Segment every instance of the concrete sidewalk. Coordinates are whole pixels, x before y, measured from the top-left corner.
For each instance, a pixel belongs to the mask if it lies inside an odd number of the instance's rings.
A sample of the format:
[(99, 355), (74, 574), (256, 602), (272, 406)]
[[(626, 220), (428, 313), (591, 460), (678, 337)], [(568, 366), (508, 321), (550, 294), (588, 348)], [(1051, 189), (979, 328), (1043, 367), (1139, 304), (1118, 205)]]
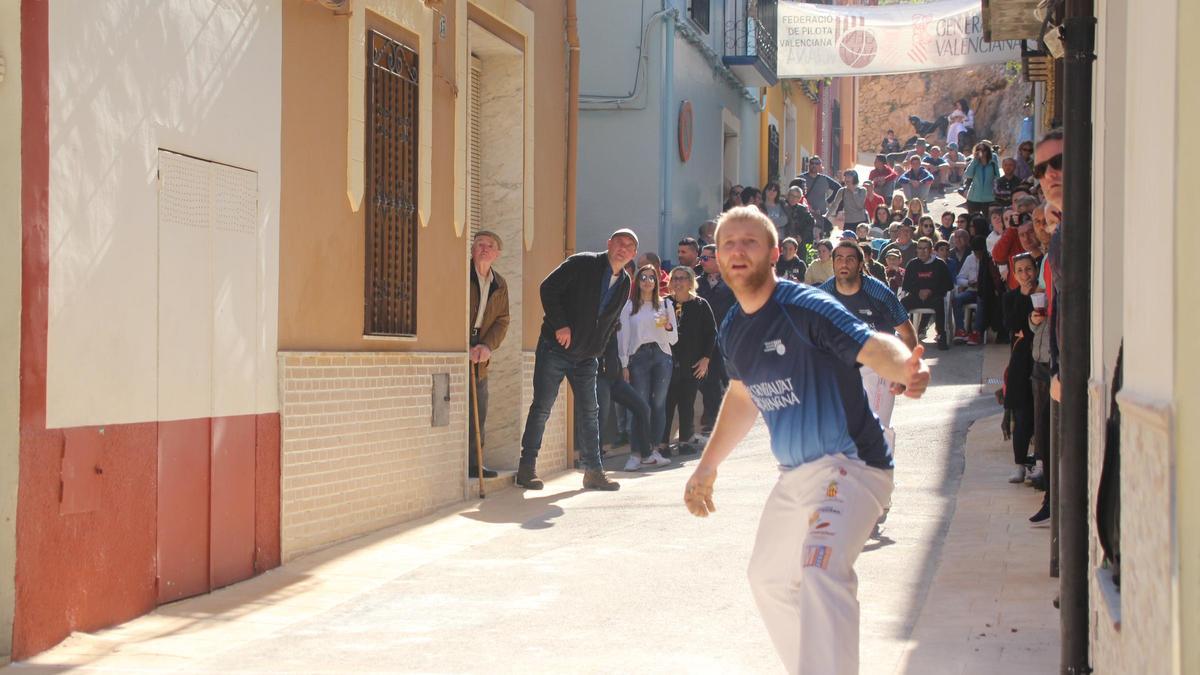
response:
[[(1041, 507), (1042, 493), (1027, 486), (1006, 483), (1012, 468), (1011, 443), (1003, 440), (1000, 428), (1002, 413), (976, 420), (967, 435), (965, 446), (965, 468), (959, 488), (955, 510), (928, 597), (897, 672), (955, 674), (1058, 673), (1060, 636), (1059, 614), (1052, 604), (1058, 593), (1058, 580), (1049, 578), (1050, 527), (1032, 527), (1027, 518)], [(989, 395), (997, 389), (1008, 358), (1008, 345), (987, 345), (981, 378), (983, 392)]]
[[(760, 510), (777, 474), (761, 423), (724, 465), (717, 486), (718, 513), (705, 521), (687, 515), (679, 498), (694, 459), (679, 461), (664, 470), (614, 476), (623, 482), (619, 494), (580, 491), (577, 472), (554, 478), (541, 493), (510, 489), (407, 525), (334, 546), (232, 587), (158, 608), (152, 614), (94, 634), (75, 634), (56, 648), (10, 668), (16, 672), (346, 673), (437, 672), (454, 673), (781, 672), (750, 596), (744, 572)], [(1046, 578), (1047, 530), (1031, 530), (1025, 519), (1038, 507), (1039, 492), (1006, 483), (1011, 457), (996, 428), (996, 406), (978, 382), (1006, 352), (1004, 345), (930, 352), (937, 384), (921, 401), (903, 400), (897, 406), (898, 453), (893, 508), (881, 536), (870, 542), (859, 559), (863, 673), (1038, 673), (1055, 671), (1058, 649), (1057, 613), (1050, 605), (1056, 585)]]

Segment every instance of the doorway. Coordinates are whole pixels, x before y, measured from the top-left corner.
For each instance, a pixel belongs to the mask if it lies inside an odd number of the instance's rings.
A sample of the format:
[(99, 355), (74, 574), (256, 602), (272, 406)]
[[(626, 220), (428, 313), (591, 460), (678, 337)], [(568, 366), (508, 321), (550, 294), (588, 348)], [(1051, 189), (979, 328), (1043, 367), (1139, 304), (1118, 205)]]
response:
[[(523, 417), (521, 408), (523, 376), (522, 300), (524, 237), (524, 84), (525, 66), (524, 53), (473, 21), (468, 23), (469, 81), (467, 96), (468, 127), (467, 160), (467, 213), (471, 237), (467, 238), (468, 256), (473, 234), (481, 229), (497, 232), (503, 242), (502, 254), (493, 267), (508, 284), (510, 321), (505, 339), (492, 356), (488, 368), (489, 402), (485, 426), (484, 463), (494, 469), (514, 469), (518, 463)], [(468, 326), (473, 326), (474, 317), (469, 317)]]

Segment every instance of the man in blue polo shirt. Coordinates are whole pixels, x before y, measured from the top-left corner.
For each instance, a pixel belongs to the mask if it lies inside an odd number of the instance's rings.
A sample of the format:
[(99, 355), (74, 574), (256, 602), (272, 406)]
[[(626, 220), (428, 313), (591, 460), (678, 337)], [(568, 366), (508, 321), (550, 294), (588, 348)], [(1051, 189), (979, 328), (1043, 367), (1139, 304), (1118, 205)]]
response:
[[(834, 247), (832, 257), (834, 276), (818, 287), (829, 293), (852, 313), (877, 331), (895, 334), (911, 349), (916, 347), (917, 339), (907, 311), (887, 285), (863, 273), (864, 256), (862, 249), (856, 242), (843, 240)], [(902, 387), (889, 382), (867, 366), (861, 366), (860, 373), (870, 406), (878, 418), (890, 447), (895, 451), (895, 433), (890, 424), (896, 394), (902, 392)]]
[(713, 490), (718, 468), (762, 413), (770, 432), (772, 449), (782, 473), (765, 505), (748, 573), (754, 597), (774, 645), (789, 673), (856, 673), (858, 669), (858, 606), (853, 565), (892, 492), (892, 456), (881, 427), (869, 406), (856, 365), (867, 365), (889, 381), (904, 384), (907, 396), (920, 397), (928, 385), (930, 372), (921, 359), (923, 347), (911, 351), (893, 335), (874, 331), (824, 291), (774, 277), (773, 266), (778, 258), (778, 235), (771, 221), (757, 209), (735, 208), (722, 215), (716, 234), (721, 272), (738, 301), (722, 323), (718, 337), (731, 380), (712, 436), (685, 490), (684, 501), (691, 513), (703, 517), (714, 511)]

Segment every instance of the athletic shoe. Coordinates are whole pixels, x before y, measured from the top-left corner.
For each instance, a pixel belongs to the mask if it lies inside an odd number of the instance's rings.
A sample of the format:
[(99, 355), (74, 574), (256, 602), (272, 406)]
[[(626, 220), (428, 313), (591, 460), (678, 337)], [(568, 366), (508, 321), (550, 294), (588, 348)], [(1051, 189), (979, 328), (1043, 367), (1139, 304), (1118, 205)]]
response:
[(967, 335), (966, 331), (962, 329), (955, 330), (954, 341), (957, 344), (961, 344), (967, 342)]
[(702, 446), (706, 444), (709, 440), (709, 435), (703, 435), (697, 433), (692, 436), (687, 442), (693, 445)]
[(642, 463), (642, 458), (635, 453), (631, 453), (623, 469), (624, 471), (631, 472), (640, 470)]
[(1024, 482), (1027, 470), (1026, 466), (1018, 464), (1013, 473), (1010, 477), (1008, 482), (1012, 484), (1019, 484)]
[(697, 447), (691, 442), (684, 442), (677, 445), (676, 452), (679, 455), (691, 455), (697, 453)]
[(649, 457), (641, 460), (641, 465), (648, 467), (663, 467), (671, 464), (671, 460), (663, 457), (659, 451), (655, 449)]
[(1031, 469), (1026, 476), (1026, 480), (1035, 483), (1044, 477), (1044, 472), (1042, 466), (1038, 465)]
[(966, 340), (966, 344), (970, 346), (975, 346), (980, 345), (982, 341), (981, 334), (976, 331), (972, 331), (968, 336)]
[(1037, 513), (1029, 518), (1030, 523), (1035, 526), (1043, 526), (1048, 525), (1048, 521), (1050, 517), (1050, 512), (1049, 505), (1044, 501), (1042, 506)]

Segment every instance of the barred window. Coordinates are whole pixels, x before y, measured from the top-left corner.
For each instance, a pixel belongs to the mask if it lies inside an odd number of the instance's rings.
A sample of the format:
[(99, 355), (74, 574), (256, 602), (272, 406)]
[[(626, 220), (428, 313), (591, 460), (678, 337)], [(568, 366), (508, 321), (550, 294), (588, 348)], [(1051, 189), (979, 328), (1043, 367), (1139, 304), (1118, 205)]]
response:
[(366, 201), (364, 324), (366, 333), (374, 335), (416, 335), (417, 277), (418, 101), (418, 55), (414, 50), (375, 31), (369, 31), (367, 49), (367, 105), (370, 127), (366, 136)]
[(689, 0), (687, 8), (688, 15), (692, 22), (704, 32), (708, 34), (710, 27), (710, 4), (711, 0)]

